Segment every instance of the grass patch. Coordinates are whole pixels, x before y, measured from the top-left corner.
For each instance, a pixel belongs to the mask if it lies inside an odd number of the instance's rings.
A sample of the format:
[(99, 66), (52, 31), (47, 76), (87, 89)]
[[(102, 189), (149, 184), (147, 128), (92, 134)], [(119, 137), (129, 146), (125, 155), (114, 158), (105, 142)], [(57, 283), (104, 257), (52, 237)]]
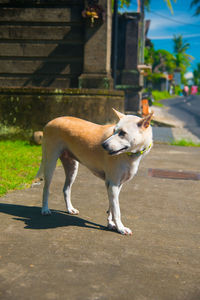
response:
[(156, 106), (163, 107), (164, 105), (159, 101), (171, 98), (174, 98), (175, 96), (176, 95), (171, 95), (166, 91), (160, 91), (154, 90), (153, 92), (152, 90), (152, 94), (154, 99), (153, 105)]
[(200, 143), (194, 143), (193, 141), (189, 141), (184, 139), (182, 139), (177, 141), (173, 141), (169, 144), (171, 145), (180, 146), (190, 147), (188, 146), (196, 147), (200, 147)]
[(12, 190), (18, 189), (22, 189), (30, 186), (39, 168), (41, 157), (41, 146), (31, 145), (29, 142), (20, 140), (13, 141), (7, 140), (3, 141), (0, 141), (0, 154), (1, 152), (0, 159), (0, 196), (2, 196), (8, 192)]

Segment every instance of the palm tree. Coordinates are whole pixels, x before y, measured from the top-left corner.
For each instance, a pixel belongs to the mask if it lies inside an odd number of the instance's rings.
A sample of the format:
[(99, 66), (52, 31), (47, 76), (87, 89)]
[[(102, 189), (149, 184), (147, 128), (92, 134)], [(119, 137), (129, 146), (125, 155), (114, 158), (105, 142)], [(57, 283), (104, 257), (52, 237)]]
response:
[[(173, 8), (172, 7), (171, 0), (164, 0), (166, 3), (171, 12), (172, 14), (173, 12)], [(151, 0), (143, 0), (147, 3), (144, 4), (150, 6), (150, 4)], [(175, 2), (176, 2), (176, 0), (172, 0)]]
[(196, 8), (195, 12), (194, 16), (195, 14), (195, 16), (200, 15), (200, 0), (192, 0), (191, 4), (191, 8), (195, 7)]
[(183, 79), (183, 76), (186, 71), (187, 67), (191, 66), (190, 65), (190, 61), (194, 58), (192, 56), (186, 53), (187, 50), (190, 46), (190, 44), (186, 42), (184, 42), (182, 36), (180, 35), (174, 35), (173, 41), (174, 43), (174, 54), (175, 58), (174, 60), (176, 67), (176, 69), (180, 71)]
[(190, 46), (190, 44), (183, 41), (182, 35), (174, 35), (173, 39), (174, 45), (174, 53), (176, 54), (181, 53), (185, 53)]
[[(141, 0), (137, 0), (138, 6), (138, 11), (140, 11), (141, 3), (143, 1), (144, 1), (144, 3), (145, 7), (149, 8), (150, 6), (150, 4), (151, 0)], [(132, 0), (119, 0), (120, 6), (121, 7), (123, 7), (125, 4), (125, 6), (129, 6)], [(172, 7), (171, 0), (164, 0), (172, 13), (173, 13), (173, 9)], [(176, 0), (172, 0), (175, 2), (176, 2)]]
[(198, 85), (200, 85), (200, 63), (198, 63), (196, 68), (193, 73), (194, 77), (193, 79), (195, 84)]
[[(195, 7), (196, 11), (195, 9), (195, 14), (193, 15), (197, 16), (200, 15), (200, 0), (191, 0), (191, 8)], [(120, 6), (121, 7), (125, 6), (129, 6), (132, 0), (119, 0)], [(150, 7), (150, 4), (151, 0), (137, 0), (138, 4), (138, 8), (140, 8), (141, 4), (141, 1), (144, 1), (144, 5), (147, 7)], [(173, 13), (173, 9), (172, 7), (171, 0), (164, 0), (172, 13)], [(175, 2), (176, 2), (176, 0), (172, 0)]]

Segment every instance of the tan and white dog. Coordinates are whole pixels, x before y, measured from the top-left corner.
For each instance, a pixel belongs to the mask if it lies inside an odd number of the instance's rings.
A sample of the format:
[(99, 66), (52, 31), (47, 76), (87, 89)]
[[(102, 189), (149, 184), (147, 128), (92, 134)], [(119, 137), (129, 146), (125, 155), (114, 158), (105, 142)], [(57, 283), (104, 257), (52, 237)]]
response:
[(64, 168), (66, 176), (63, 192), (67, 210), (71, 214), (79, 214), (78, 210), (74, 208), (71, 202), (71, 187), (77, 174), (79, 162), (86, 166), (91, 172), (105, 181), (107, 189), (109, 201), (108, 220), (108, 229), (116, 230), (120, 233), (129, 235), (133, 232), (122, 224), (119, 203), (119, 194), (123, 183), (133, 178), (137, 171), (141, 158), (149, 152), (152, 146), (152, 130), (150, 124), (152, 113), (143, 119), (132, 115), (125, 115), (113, 109), (119, 119), (118, 123), (114, 125), (99, 125), (80, 119), (72, 117), (60, 117), (51, 121), (45, 126), (43, 136), (43, 152), (41, 165), (37, 175), (39, 178), (43, 173), (44, 177), (43, 200), (42, 214), (47, 215), (51, 214), (48, 205), (49, 189), (52, 177), (58, 158), (60, 158)]

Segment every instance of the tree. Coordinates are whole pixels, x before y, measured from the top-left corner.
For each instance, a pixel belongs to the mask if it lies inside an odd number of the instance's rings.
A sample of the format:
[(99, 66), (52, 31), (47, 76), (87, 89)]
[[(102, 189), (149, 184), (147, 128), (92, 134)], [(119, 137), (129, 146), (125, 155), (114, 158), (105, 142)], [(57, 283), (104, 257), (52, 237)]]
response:
[(166, 76), (165, 71), (169, 74), (173, 74), (173, 73), (176, 68), (175, 61), (175, 57), (171, 53), (166, 50), (162, 49), (158, 50), (155, 50), (153, 44), (149, 47), (146, 47), (144, 52), (145, 62), (146, 64), (150, 64), (152, 67), (152, 72), (149, 71), (146, 77), (146, 81), (147, 85), (152, 85), (154, 89), (159, 89), (160, 87), (161, 82)]
[(192, 0), (191, 4), (191, 8), (195, 7), (196, 11), (195, 9), (195, 14), (193, 15), (197, 16), (200, 15), (200, 0)]
[[(132, 0), (119, 0), (119, 4), (121, 8), (125, 6), (127, 6), (128, 7), (131, 3)], [(149, 9), (151, 0), (141, 0), (137, 0), (138, 6), (139, 9), (141, 5), (141, 2), (144, 1), (144, 4), (147, 9), (148, 7)], [(173, 13), (173, 9), (172, 7), (171, 0), (164, 0), (166, 3), (171, 12)], [(176, 2), (176, 0), (172, 0), (175, 2)]]
[(176, 34), (173, 39), (174, 45), (174, 53), (171, 53), (163, 49), (157, 50), (154, 49), (153, 45), (150, 46), (145, 48), (145, 63), (148, 64), (152, 65), (152, 73), (148, 75), (147, 80), (152, 82), (154, 85), (159, 82), (160, 78), (164, 77), (163, 73), (167, 72), (168, 74), (172, 74), (176, 71), (180, 71), (182, 80), (183, 83), (185, 81), (184, 76), (188, 67), (190, 66), (190, 62), (192, 58), (193, 57), (185, 52), (190, 48), (190, 44), (184, 41), (181, 35), (176, 36)]
[(173, 73), (173, 72), (176, 67), (174, 62), (174, 58), (173, 53), (172, 55), (169, 51), (162, 49), (155, 51), (155, 58), (154, 62), (153, 67), (154, 72), (164, 72)]
[(185, 53), (188, 49), (190, 46), (190, 44), (183, 41), (182, 35), (174, 35), (173, 39), (174, 45), (174, 52), (175, 54), (180, 53)]
[(174, 43), (174, 55), (175, 59), (174, 60), (176, 67), (176, 69), (180, 71), (181, 73), (182, 82), (184, 82), (185, 81), (184, 76), (188, 67), (190, 66), (190, 63), (193, 58), (193, 57), (185, 52), (189, 49), (190, 45), (189, 43), (183, 41), (182, 35), (174, 35), (173, 41)]
[(163, 49), (155, 50), (153, 46), (149, 47), (146, 47), (145, 50), (145, 63), (152, 66), (152, 72), (155, 73), (161, 73), (165, 72), (172, 73), (176, 67), (175, 62), (174, 63), (175, 59), (174, 56), (168, 51)]
[(200, 62), (199, 64), (198, 62), (197, 67), (193, 72), (194, 78), (193, 78), (195, 86), (196, 85), (200, 85)]

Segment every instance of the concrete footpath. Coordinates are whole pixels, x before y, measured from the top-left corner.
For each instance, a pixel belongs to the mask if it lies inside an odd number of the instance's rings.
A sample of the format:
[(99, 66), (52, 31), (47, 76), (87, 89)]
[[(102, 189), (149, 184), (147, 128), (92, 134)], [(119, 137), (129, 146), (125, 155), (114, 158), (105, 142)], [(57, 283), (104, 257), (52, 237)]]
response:
[(124, 236), (106, 229), (106, 212), (108, 205), (106, 192), (103, 181), (95, 177), (85, 168), (81, 165), (77, 179), (73, 187), (72, 196), (74, 206), (80, 210), (79, 216), (71, 216), (65, 213), (65, 208), (62, 192), (62, 187), (64, 180), (64, 174), (61, 166), (56, 169), (51, 188), (50, 207), (53, 212), (52, 217), (42, 217), (40, 213), (42, 190), (42, 185), (38, 185), (26, 190), (12, 192), (0, 199), (0, 300), (29, 300), (35, 299), (64, 300), (107, 300), (111, 299), (124, 300), (200, 300), (200, 181), (157, 178), (148, 176), (147, 168), (154, 168), (200, 172), (200, 148), (193, 148), (177, 147), (165, 145), (155, 145), (151, 152), (142, 162), (137, 176), (130, 182), (124, 185), (120, 197), (122, 216), (123, 223), (134, 231), (132, 236)]

